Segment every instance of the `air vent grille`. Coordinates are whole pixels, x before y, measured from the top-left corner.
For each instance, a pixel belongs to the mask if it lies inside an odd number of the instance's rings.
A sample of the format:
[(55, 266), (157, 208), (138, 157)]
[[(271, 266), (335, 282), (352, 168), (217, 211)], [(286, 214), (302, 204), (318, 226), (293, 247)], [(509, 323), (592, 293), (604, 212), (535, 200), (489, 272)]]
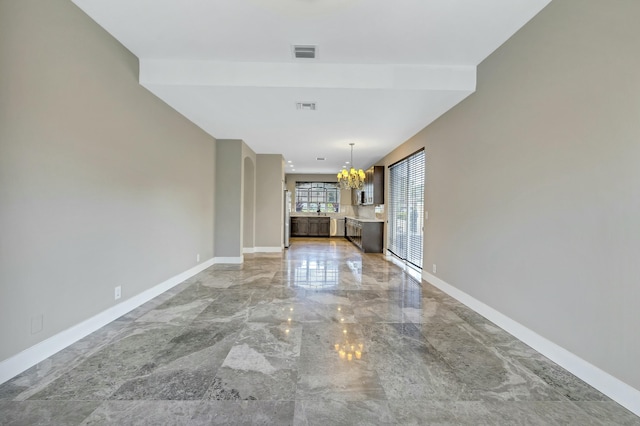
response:
[(316, 103), (314, 102), (297, 102), (296, 104), (296, 108), (299, 110), (316, 110)]
[(293, 52), (295, 59), (315, 59), (317, 52), (317, 47), (312, 45), (293, 45)]

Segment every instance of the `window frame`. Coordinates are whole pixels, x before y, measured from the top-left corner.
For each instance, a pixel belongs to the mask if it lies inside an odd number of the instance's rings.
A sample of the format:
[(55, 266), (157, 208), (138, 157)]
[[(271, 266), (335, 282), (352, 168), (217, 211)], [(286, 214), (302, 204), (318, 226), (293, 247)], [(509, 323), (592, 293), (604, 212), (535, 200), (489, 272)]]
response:
[(304, 213), (317, 213), (319, 209), (321, 213), (338, 213), (340, 210), (340, 188), (338, 182), (318, 182), (298, 181), (295, 185), (295, 192), (294, 196), (295, 200), (295, 212)]
[(389, 166), (389, 186), (388, 209), (387, 242), (387, 250), (400, 259), (422, 270), (424, 237), (424, 189), (426, 174), (427, 162), (425, 150), (421, 149), (416, 152)]

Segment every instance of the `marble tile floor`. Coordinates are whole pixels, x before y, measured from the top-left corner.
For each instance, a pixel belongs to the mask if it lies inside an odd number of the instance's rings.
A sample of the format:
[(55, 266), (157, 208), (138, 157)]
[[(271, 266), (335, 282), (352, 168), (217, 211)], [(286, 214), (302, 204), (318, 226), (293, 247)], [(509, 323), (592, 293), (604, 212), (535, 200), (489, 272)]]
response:
[(290, 424), (310, 425), (640, 425), (639, 418), (472, 311), (427, 283), (421, 284), (381, 254), (363, 254), (343, 239), (294, 239), (285, 254), (248, 254), (243, 265), (215, 265), (0, 386), (0, 425), (130, 425)]

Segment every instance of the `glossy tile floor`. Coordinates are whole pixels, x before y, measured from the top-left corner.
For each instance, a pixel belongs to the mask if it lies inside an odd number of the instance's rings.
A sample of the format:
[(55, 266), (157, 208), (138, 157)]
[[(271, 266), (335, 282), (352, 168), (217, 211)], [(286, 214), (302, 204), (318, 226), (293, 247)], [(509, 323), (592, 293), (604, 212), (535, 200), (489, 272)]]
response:
[(528, 425), (639, 425), (640, 419), (464, 306), (428, 284), (421, 285), (382, 255), (362, 254), (349, 243), (339, 239), (294, 239), (286, 254), (247, 255), (243, 265), (215, 265), (22, 374), (0, 386), (0, 424), (118, 424), (192, 424), (363, 425), (367, 424)]

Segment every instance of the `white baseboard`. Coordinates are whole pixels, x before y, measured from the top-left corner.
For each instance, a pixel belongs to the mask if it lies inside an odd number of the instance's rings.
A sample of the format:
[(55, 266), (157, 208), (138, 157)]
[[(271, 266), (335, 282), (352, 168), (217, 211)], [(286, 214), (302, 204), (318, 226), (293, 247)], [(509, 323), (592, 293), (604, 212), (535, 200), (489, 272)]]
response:
[(282, 251), (282, 247), (252, 247), (248, 248), (243, 248), (243, 254), (262, 253), (275, 253), (280, 252)]
[(280, 247), (255, 247), (255, 252), (258, 253), (277, 253), (282, 252), (282, 248)]
[(241, 264), (245, 261), (243, 256), (239, 256), (237, 257), (217, 257), (213, 258), (214, 263), (217, 264)]
[(214, 264), (214, 260), (210, 259), (188, 270), (169, 279), (98, 314), (51, 337), (1, 362), (0, 363), (0, 384), (5, 382), (88, 335), (184, 281)]
[(423, 270), (422, 279), (428, 282), (494, 323), (523, 342), (595, 388), (632, 412), (640, 416), (640, 391), (625, 383), (556, 344), (550, 341), (510, 318), (480, 301), (427, 272)]

